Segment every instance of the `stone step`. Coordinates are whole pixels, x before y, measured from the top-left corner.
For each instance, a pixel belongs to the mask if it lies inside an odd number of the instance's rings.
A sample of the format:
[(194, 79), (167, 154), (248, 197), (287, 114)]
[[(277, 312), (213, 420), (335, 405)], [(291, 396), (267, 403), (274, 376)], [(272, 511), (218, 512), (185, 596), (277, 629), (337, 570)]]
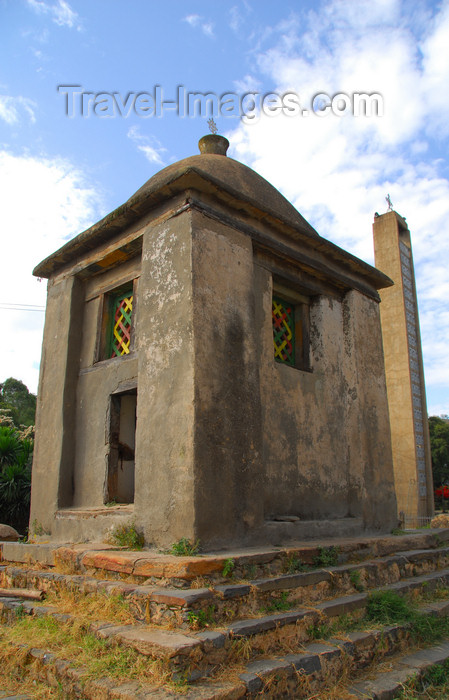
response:
[(392, 670), (379, 673), (367, 680), (357, 682), (347, 688), (348, 698), (370, 700), (392, 700), (398, 696), (403, 689), (403, 685), (416, 676), (420, 677), (433, 666), (441, 665), (449, 659), (449, 641), (442, 641), (440, 644), (403, 655), (392, 664)]
[[(167, 646), (182, 656), (187, 652), (193, 665), (188, 666), (173, 664), (173, 679), (185, 679), (187, 670), (190, 688), (183, 689), (183, 697), (194, 698), (231, 700), (243, 697), (257, 697), (264, 695), (274, 699), (279, 697), (309, 698), (311, 694), (318, 696), (342, 677), (349, 678), (369, 666), (406, 649), (410, 642), (410, 624), (404, 623), (363, 631), (351, 632), (325, 640), (304, 644), (296, 652), (292, 649), (274, 658), (252, 659), (238, 675), (234, 672), (232, 681), (224, 683), (211, 678), (205, 679), (204, 674), (213, 670), (199, 663), (192, 653), (191, 641), (178, 634), (155, 629), (154, 637), (133, 626), (98, 625), (97, 630), (99, 636), (139, 650), (142, 654), (154, 657), (156, 638), (158, 647), (156, 653), (157, 659), (161, 649)], [(55, 654), (29, 648), (30, 661), (41, 666), (48, 678), (50, 672), (61, 680), (70, 680), (69, 686), (63, 685), (68, 697), (81, 697), (85, 699), (102, 697), (127, 699), (168, 698), (179, 697), (179, 693), (150, 687), (144, 688), (135, 683), (117, 684), (105, 679), (97, 681), (86, 680), (83, 669), (74, 669), (69, 660), (60, 660)], [(402, 674), (402, 666), (423, 669), (448, 655), (435, 657), (434, 650), (424, 650), (426, 653), (409, 654), (398, 662), (401, 673), (382, 674), (379, 679), (355, 682), (348, 688), (348, 696), (388, 699), (395, 695), (377, 695), (380, 687), (384, 693), (390, 687), (397, 688), (399, 682), (411, 673)], [(421, 614), (440, 616), (449, 614), (449, 600), (441, 600), (421, 607)], [(33, 603), (25, 602), (24, 613), (31, 611)], [(2, 599), (8, 606), (20, 602)], [(232, 661), (238, 664), (242, 659), (237, 656)], [(68, 616), (61, 616), (57, 617), (62, 623)]]
[[(234, 662), (244, 647), (247, 658), (256, 658), (266, 654), (281, 654), (285, 651), (310, 642), (317, 626), (326, 624), (330, 620), (345, 615), (362, 615), (368, 599), (367, 592), (324, 601), (311, 608), (299, 608), (289, 611), (238, 621), (221, 628), (183, 634), (177, 631), (160, 629), (154, 626), (133, 624), (123, 625), (102, 622), (92, 623), (91, 630), (99, 637), (121, 645), (132, 647), (142, 655), (164, 660), (173, 674), (187, 674), (191, 681), (213, 673), (218, 666)], [(381, 590), (392, 590), (403, 595), (415, 591), (432, 591), (439, 585), (449, 585), (449, 568), (385, 586)], [(20, 606), (23, 613), (49, 615), (62, 622), (75, 621), (76, 617), (59, 613), (53, 608), (37, 603), (9, 598), (0, 599), (0, 614), (6, 619)]]
[(400, 536), (370, 536), (343, 538), (337, 541), (321, 540), (290, 544), (286, 547), (254, 548), (207, 554), (200, 556), (175, 556), (155, 550), (130, 551), (101, 543), (73, 544), (0, 542), (0, 557), (2, 561), (24, 563), (30, 565), (35, 562), (49, 566), (56, 566), (69, 573), (101, 575), (105, 578), (122, 579), (126, 577), (130, 582), (181, 587), (189, 587), (198, 577), (209, 583), (228, 583), (224, 573), (232, 561), (232, 571), (236, 579), (252, 579), (268, 577), (285, 573), (288, 566), (294, 559), (311, 566), (323, 550), (338, 546), (338, 563), (387, 556), (403, 550), (434, 549), (449, 541), (449, 529), (428, 530), (424, 533), (413, 533)]
[[(16, 646), (17, 651), (21, 653), (26, 649), (26, 656), (21, 671), (26, 673), (28, 667), (32, 668), (32, 679), (38, 678), (43, 684), (47, 683), (53, 687), (62, 686), (65, 700), (177, 700), (181, 697), (185, 700), (238, 700), (245, 696), (245, 684), (240, 681), (234, 683), (206, 680), (196, 683), (194, 687), (189, 687), (171, 690), (164, 687), (160, 687), (135, 681), (118, 682), (107, 678), (91, 678), (84, 669), (69, 659), (62, 659), (56, 654), (44, 649), (31, 648), (21, 644)], [(0, 698), (15, 700), (31, 700), (28, 696), (18, 695), (11, 695), (3, 696), (0, 691)]]
[(444, 567), (449, 563), (449, 546), (436, 549), (402, 551), (387, 557), (299, 573), (278, 575), (242, 583), (229, 582), (225, 585), (216, 585), (210, 588), (170, 589), (108, 580), (100, 580), (92, 576), (62, 574), (55, 571), (30, 570), (22, 567), (4, 565), (0, 567), (0, 586), (9, 587), (37, 588), (44, 591), (62, 589), (83, 593), (102, 592), (112, 595), (122, 595), (129, 600), (135, 618), (139, 621), (154, 624), (177, 626), (188, 630), (195, 619), (207, 621), (213, 618), (214, 624), (260, 614), (263, 608), (306, 605), (341, 594), (350, 594), (360, 590), (368, 590), (389, 583), (397, 582), (404, 578)]
[[(337, 566), (300, 573), (288, 574), (240, 583), (233, 583), (198, 589), (154, 589), (149, 596), (149, 619), (154, 624), (174, 624), (185, 627), (189, 625), (189, 618), (201, 611), (208, 615), (212, 609), (215, 622), (259, 614), (262, 608), (278, 605), (292, 606), (303, 605), (344, 594), (351, 594), (357, 591), (367, 590), (423, 573), (444, 568), (449, 564), (449, 546), (436, 550), (422, 550), (401, 552), (393, 556), (350, 565)], [(141, 601), (135, 599), (136, 608), (140, 608), (140, 620), (148, 613), (148, 605), (143, 610)]]
[[(327, 640), (304, 645), (299, 654), (292, 653), (274, 658), (265, 658), (251, 661), (239, 677), (246, 687), (246, 697), (257, 697), (268, 694), (270, 698), (284, 697), (307, 698), (312, 695), (318, 699), (329, 685), (334, 685), (340, 677), (349, 677), (370, 666), (373, 662), (380, 663), (384, 659), (406, 649), (410, 642), (410, 625), (405, 623), (381, 627), (375, 630), (350, 632), (341, 637), (337, 636)], [(449, 615), (449, 601), (440, 601), (421, 608), (421, 613), (428, 615)], [(348, 691), (348, 696), (354, 692), (360, 692), (356, 697), (369, 697), (375, 699), (378, 695), (364, 695), (370, 682), (355, 683)], [(429, 659), (434, 657), (429, 652)]]

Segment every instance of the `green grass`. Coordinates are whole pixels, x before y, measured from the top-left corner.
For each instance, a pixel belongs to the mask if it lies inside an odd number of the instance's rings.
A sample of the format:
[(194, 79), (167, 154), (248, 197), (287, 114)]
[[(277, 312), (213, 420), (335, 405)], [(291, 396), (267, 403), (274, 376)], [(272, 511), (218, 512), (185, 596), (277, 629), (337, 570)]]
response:
[(229, 558), (225, 560), (223, 567), (222, 573), (223, 577), (232, 577), (235, 565), (234, 559), (230, 558)]
[(144, 536), (137, 530), (134, 522), (131, 523), (119, 525), (113, 530), (109, 538), (110, 543), (133, 550), (141, 550), (144, 545)]
[(283, 591), (278, 598), (273, 598), (269, 604), (261, 609), (261, 611), (269, 613), (274, 612), (288, 611), (293, 607), (294, 603), (288, 600), (288, 595), (289, 595), (287, 591)]
[(313, 562), (316, 567), (327, 567), (334, 566), (338, 565), (338, 561), (339, 549), (337, 546), (333, 546), (329, 547), (318, 547), (318, 554), (314, 558)]
[(361, 581), (361, 574), (360, 570), (355, 569), (350, 572), (350, 580), (352, 584), (357, 591), (361, 592), (364, 590), (364, 586)]
[(310, 570), (310, 568), (307, 564), (303, 563), (299, 557), (293, 554), (285, 560), (284, 567), (284, 573), (289, 574), (299, 573), (302, 572), (306, 572)]
[(178, 541), (172, 544), (170, 548), (169, 553), (177, 556), (194, 556), (198, 554), (200, 550), (200, 541), (192, 542), (184, 537)]
[(368, 596), (366, 608), (366, 620), (381, 624), (391, 624), (412, 621), (416, 616), (415, 609), (406, 598), (399, 595), (393, 591), (375, 591)]
[(190, 628), (194, 630), (209, 626), (209, 625), (214, 623), (215, 606), (213, 605), (204, 610), (190, 611), (187, 614), (187, 618)]
[(406, 684), (398, 697), (401, 700), (446, 700), (449, 696), (449, 661), (446, 660), (443, 664), (434, 666), (429, 669), (420, 677), (416, 676)]
[(414, 643), (422, 645), (431, 645), (444, 638), (449, 636), (449, 618), (445, 616), (440, 617), (422, 614), (417, 608), (416, 604), (392, 591), (376, 591), (370, 595), (367, 602), (365, 620), (382, 625), (386, 625), (398, 623), (408, 623), (409, 625), (411, 639)]

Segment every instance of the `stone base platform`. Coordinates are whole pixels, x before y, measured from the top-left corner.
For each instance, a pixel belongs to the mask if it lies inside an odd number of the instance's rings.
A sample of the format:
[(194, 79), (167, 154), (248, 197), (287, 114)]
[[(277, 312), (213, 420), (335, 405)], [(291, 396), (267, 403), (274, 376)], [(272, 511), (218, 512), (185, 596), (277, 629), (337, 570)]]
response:
[(387, 556), (402, 550), (433, 549), (449, 541), (449, 529), (425, 530), (399, 536), (392, 535), (337, 538), (309, 541), (299, 541), (277, 546), (240, 548), (194, 556), (178, 556), (155, 549), (145, 549), (133, 551), (103, 543), (56, 543), (50, 542), (30, 543), (0, 542), (0, 562), (16, 562), (30, 565), (38, 563), (72, 573), (100, 573), (111, 578), (117, 578), (140, 582), (158, 582), (164, 585), (189, 586), (191, 582), (200, 577), (206, 581), (214, 582), (226, 580), (225, 569), (231, 567), (234, 577), (248, 578), (248, 571), (252, 572), (251, 579), (257, 575), (272, 576), (285, 572), (288, 562), (300, 562), (306, 566), (316, 564), (317, 558), (324, 555), (328, 557), (327, 566), (332, 565), (329, 555), (334, 556), (334, 563), (356, 562), (366, 558)]

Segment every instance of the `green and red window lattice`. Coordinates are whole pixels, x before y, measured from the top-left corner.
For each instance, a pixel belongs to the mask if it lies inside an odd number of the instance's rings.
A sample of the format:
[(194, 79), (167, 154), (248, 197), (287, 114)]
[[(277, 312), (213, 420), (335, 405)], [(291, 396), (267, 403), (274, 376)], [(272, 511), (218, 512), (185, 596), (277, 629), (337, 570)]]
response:
[(112, 316), (111, 329), (110, 350), (109, 357), (115, 357), (122, 356), (130, 352), (131, 329), (132, 314), (133, 296), (132, 290), (114, 297), (112, 304)]
[(295, 310), (293, 305), (279, 298), (273, 297), (272, 304), (272, 313), (273, 335), (275, 360), (294, 366), (295, 362), (295, 357), (294, 312)]

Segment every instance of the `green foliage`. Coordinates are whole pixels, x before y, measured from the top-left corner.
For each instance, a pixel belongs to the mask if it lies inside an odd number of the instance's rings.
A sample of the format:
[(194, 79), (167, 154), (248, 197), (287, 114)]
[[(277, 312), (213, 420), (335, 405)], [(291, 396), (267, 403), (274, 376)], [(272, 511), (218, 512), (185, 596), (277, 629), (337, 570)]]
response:
[(431, 416), (429, 419), (429, 425), (430, 441), (434, 484), (436, 488), (448, 482), (449, 482), (449, 421), (448, 417), (443, 417)]
[(31, 463), (33, 447), (33, 441), (22, 437), (18, 431), (8, 426), (0, 426), (0, 505), (1, 521), (11, 525), (20, 531), (24, 531), (28, 525), (31, 483)]
[(296, 573), (305, 572), (310, 570), (310, 568), (307, 564), (303, 563), (299, 557), (293, 554), (291, 554), (286, 560), (284, 566), (284, 572), (288, 574), (292, 574)]
[(144, 545), (144, 535), (137, 530), (134, 522), (118, 525), (112, 532), (109, 538), (111, 543), (134, 550), (141, 550)]
[(176, 556), (194, 556), (198, 554), (200, 549), (200, 541), (192, 542), (187, 539), (188, 538), (183, 537), (177, 542), (172, 544), (169, 553), (170, 553)]
[(243, 567), (243, 578), (247, 580), (251, 580), (256, 578), (257, 570), (257, 568), (255, 564), (248, 564)]
[(355, 589), (360, 592), (364, 590), (364, 586), (361, 582), (361, 574), (360, 570), (355, 569), (350, 572), (350, 580)]
[(262, 608), (263, 611), (268, 613), (281, 611), (285, 611), (289, 610), (293, 607), (293, 603), (287, 599), (289, 595), (287, 591), (283, 591), (278, 598), (272, 598), (272, 600), (266, 607)]
[(43, 525), (35, 518), (32, 523), (31, 528), (31, 534), (34, 535), (40, 536), (49, 535), (50, 533), (46, 531)]
[(206, 610), (188, 611), (187, 616), (188, 623), (191, 629), (198, 629), (209, 626), (214, 620), (215, 606), (210, 606)]
[(336, 546), (329, 547), (318, 547), (318, 554), (314, 558), (314, 565), (318, 567), (325, 567), (336, 566), (338, 563), (339, 548)]
[(394, 528), (391, 532), (392, 535), (397, 536), (403, 536), (407, 534), (405, 531), (400, 528)]
[(223, 567), (223, 572), (222, 570), (223, 577), (230, 577), (232, 576), (235, 565), (234, 559), (230, 558), (229, 558), (225, 560)]
[(410, 621), (416, 618), (416, 614), (414, 609), (406, 599), (393, 591), (375, 591), (368, 596), (366, 608), (366, 618), (371, 621), (381, 624), (389, 624)]
[(326, 623), (316, 624), (308, 628), (307, 631), (308, 637), (311, 639), (325, 639), (333, 635), (334, 629), (333, 625)]
[(405, 684), (403, 689), (398, 696), (399, 700), (446, 700), (449, 696), (449, 660), (445, 660), (442, 664), (437, 664), (428, 668), (420, 677), (417, 673), (410, 681)]
[(36, 395), (30, 393), (28, 389), (22, 381), (10, 377), (0, 384), (0, 409), (10, 409), (13, 421), (16, 427), (23, 425), (28, 426), (34, 425), (35, 420), (36, 402)]

